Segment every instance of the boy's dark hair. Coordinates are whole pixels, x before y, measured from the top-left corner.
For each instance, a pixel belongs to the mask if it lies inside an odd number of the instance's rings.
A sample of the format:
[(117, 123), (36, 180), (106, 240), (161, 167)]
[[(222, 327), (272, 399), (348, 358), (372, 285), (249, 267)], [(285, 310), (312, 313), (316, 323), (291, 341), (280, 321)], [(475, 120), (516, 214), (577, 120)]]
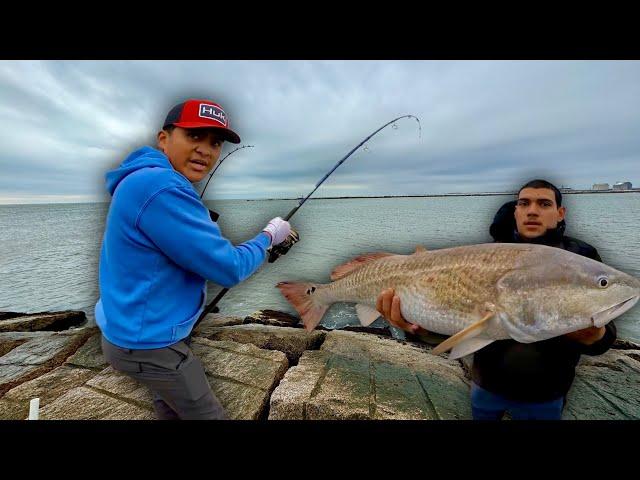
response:
[(555, 196), (556, 203), (558, 208), (562, 206), (562, 197), (561, 193), (558, 188), (549, 182), (545, 180), (539, 179), (529, 181), (529, 182), (522, 186), (518, 191), (518, 196), (523, 189), (528, 188), (543, 188), (552, 190), (554, 192)]
[(176, 128), (175, 125), (168, 125), (164, 127), (163, 126), (163, 130), (167, 131), (168, 133), (172, 133), (172, 131)]

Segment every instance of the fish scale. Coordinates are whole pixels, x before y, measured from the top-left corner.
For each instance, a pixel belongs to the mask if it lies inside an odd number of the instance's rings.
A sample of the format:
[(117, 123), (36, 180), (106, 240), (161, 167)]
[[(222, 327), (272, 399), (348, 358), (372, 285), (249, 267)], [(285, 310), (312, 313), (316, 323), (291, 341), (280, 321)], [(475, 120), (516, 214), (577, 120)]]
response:
[[(479, 303), (494, 300), (495, 285), (495, 277), (510, 269), (510, 264), (501, 268), (490, 266), (505, 262), (504, 258), (511, 259), (515, 257), (511, 252), (493, 252), (489, 255), (481, 251), (468, 253), (462, 256), (456, 256), (453, 262), (448, 259), (446, 250), (415, 254), (410, 256), (396, 256), (363, 265), (346, 277), (332, 283), (329, 287), (334, 297), (343, 301), (357, 301), (375, 306), (376, 300), (381, 291), (390, 287), (395, 288), (401, 299), (401, 304), (405, 305), (403, 296), (407, 295), (410, 287), (416, 290), (409, 301), (420, 301), (423, 305), (422, 311), (426, 313), (432, 311), (436, 305), (454, 311), (459, 314), (471, 314)], [(407, 306), (408, 311), (420, 310)], [(428, 301), (433, 297), (433, 302)]]

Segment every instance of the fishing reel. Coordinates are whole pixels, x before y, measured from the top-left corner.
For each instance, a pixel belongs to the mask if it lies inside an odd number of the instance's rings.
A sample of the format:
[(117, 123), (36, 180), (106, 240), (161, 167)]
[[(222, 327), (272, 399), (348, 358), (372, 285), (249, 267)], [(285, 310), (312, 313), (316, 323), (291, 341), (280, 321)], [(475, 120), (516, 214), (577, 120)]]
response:
[(299, 234), (292, 227), (290, 233), (288, 236), (283, 242), (277, 245), (271, 247), (269, 253), (269, 257), (268, 262), (271, 263), (275, 262), (280, 256), (285, 255), (292, 246), (299, 241)]

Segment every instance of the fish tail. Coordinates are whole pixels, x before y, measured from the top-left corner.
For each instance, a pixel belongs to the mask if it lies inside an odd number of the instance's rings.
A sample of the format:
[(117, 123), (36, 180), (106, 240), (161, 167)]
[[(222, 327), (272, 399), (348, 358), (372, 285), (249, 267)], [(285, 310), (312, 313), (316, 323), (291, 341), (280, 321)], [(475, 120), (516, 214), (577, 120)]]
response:
[(316, 292), (319, 286), (312, 283), (301, 283), (279, 282), (276, 286), (296, 310), (302, 319), (304, 326), (307, 331), (313, 330), (320, 322), (326, 311), (331, 306), (323, 302), (319, 301)]

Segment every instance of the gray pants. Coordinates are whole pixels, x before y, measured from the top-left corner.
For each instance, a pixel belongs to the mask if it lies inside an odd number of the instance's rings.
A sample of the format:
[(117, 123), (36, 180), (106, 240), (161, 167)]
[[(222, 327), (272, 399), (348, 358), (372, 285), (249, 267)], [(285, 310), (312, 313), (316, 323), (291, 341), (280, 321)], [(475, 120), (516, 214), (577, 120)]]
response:
[(122, 348), (111, 343), (102, 335), (102, 348), (106, 361), (116, 370), (126, 374), (150, 389), (152, 393), (155, 412), (159, 419), (169, 420), (214, 419), (228, 419), (224, 409), (211, 390), (202, 364), (189, 347), (190, 339), (181, 341), (164, 348), (143, 350)]

